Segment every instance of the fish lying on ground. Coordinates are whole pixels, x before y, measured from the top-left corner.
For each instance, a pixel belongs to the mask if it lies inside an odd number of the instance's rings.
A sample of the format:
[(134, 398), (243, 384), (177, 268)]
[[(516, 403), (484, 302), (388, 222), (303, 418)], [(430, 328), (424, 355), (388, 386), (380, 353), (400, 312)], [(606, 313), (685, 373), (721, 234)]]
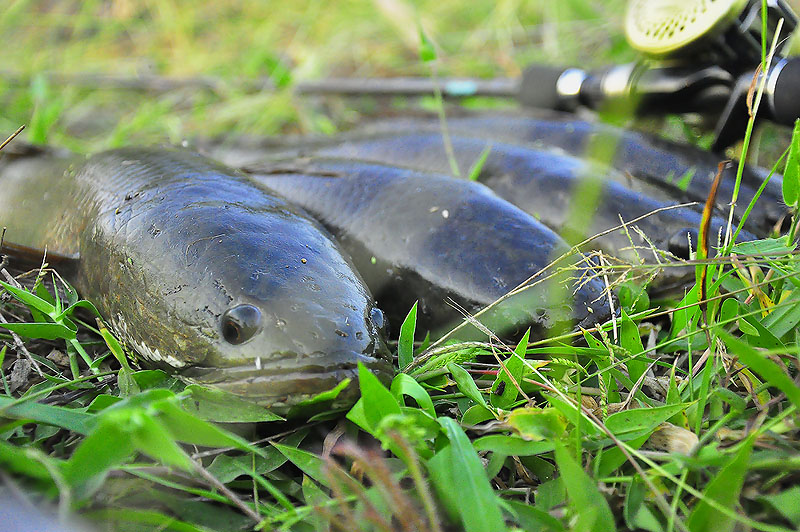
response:
[[(569, 248), (557, 235), (530, 216), (497, 196), (484, 186), (443, 175), (428, 174), (395, 167), (347, 160), (279, 160), (251, 170), (252, 180), (306, 209), (326, 225), (349, 253), (382, 307), (398, 325), (416, 299), (420, 301), (418, 318), (423, 328), (444, 331), (460, 322), (462, 317), (447, 301), (472, 313), (493, 302), (544, 268)], [(503, 333), (510, 327), (520, 333), (531, 324), (540, 330), (572, 319), (585, 327), (605, 320), (610, 315), (608, 297), (601, 282), (589, 278), (593, 272), (584, 262), (572, 274), (583, 279), (568, 285), (566, 293), (555, 290), (552, 282), (533, 285), (497, 306), (494, 313), (481, 317), (480, 321), (496, 332)]]
[(93, 302), (117, 334), (152, 365), (167, 367), (188, 381), (210, 384), (280, 410), (323, 391), (356, 374), (357, 362), (362, 362), (382, 376), (391, 373), (388, 350), (383, 339), (383, 316), (353, 265), (324, 228), (294, 205), (259, 189), (228, 168), (188, 151), (132, 148), (101, 153), (87, 159), (57, 154), (0, 159), (0, 226), (7, 226), (6, 241), (73, 257), (77, 261), (71, 281), (83, 296)]
[[(555, 149), (583, 159), (594, 159), (629, 175), (632, 182), (647, 182), (663, 188), (676, 200), (680, 201), (683, 196), (693, 201), (704, 202), (717, 171), (718, 163), (726, 157), (690, 145), (674, 142), (636, 131), (598, 122), (587, 122), (567, 113), (539, 111), (533, 113), (479, 113), (447, 118), (448, 130), (455, 135), (530, 146), (539, 150)], [(745, 224), (745, 228), (756, 234), (767, 235), (788, 213), (782, 202), (781, 177), (777, 174), (768, 183)], [(437, 119), (401, 119), (376, 123), (363, 127), (356, 135), (393, 135), (399, 133), (441, 132), (441, 127)], [(765, 177), (763, 169), (745, 165), (735, 211), (737, 217), (742, 215)], [(717, 208), (727, 215), (735, 183), (737, 165), (730, 165), (724, 170), (717, 198)]]
[[(500, 196), (536, 218), (547, 226), (564, 235), (576, 235), (576, 240), (600, 233), (647, 214), (676, 204), (666, 192), (646, 183), (636, 183), (638, 191), (625, 186), (627, 177), (611, 169), (601, 170), (599, 166), (568, 155), (536, 150), (522, 146), (492, 141), (488, 155), (482, 163), (479, 180)], [(701, 214), (688, 206), (659, 211), (633, 224), (647, 236), (646, 240), (632, 228), (616, 230), (595, 239), (589, 246), (629, 262), (655, 264), (670, 262), (669, 254), (682, 259), (690, 258), (689, 247), (696, 246)], [(308, 148), (295, 148), (293, 155), (309, 154), (401, 166), (429, 172), (450, 172), (450, 162), (442, 136), (436, 133), (400, 133), (382, 136), (348, 139)], [(574, 193), (582, 179), (598, 178), (601, 190), (590, 225), (586, 227), (573, 227)], [(451, 140), (455, 160), (465, 172), (480, 159), (488, 144), (480, 139), (453, 136)], [(692, 269), (670, 265), (653, 282), (653, 288), (666, 291), (694, 278)], [(222, 151), (216, 154), (231, 163), (245, 162), (245, 169), (258, 166), (256, 153), (247, 154), (241, 152), (229, 157)], [(712, 241), (728, 223), (721, 217), (713, 217), (711, 224)], [(740, 242), (756, 238), (745, 230), (738, 235)], [(654, 253), (651, 244), (658, 250), (666, 250), (668, 254)]]

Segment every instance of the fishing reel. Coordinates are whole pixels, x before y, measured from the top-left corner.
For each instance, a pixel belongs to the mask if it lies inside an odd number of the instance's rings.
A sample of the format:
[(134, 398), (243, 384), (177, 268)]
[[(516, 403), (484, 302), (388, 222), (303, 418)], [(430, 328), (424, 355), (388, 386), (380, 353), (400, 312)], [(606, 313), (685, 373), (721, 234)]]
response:
[[(632, 64), (611, 66), (597, 71), (534, 65), (524, 72), (520, 85), (519, 100), (526, 105), (572, 111), (582, 106), (597, 109), (614, 100), (634, 101), (636, 114), (693, 113), (716, 118), (714, 150), (720, 151), (741, 139), (748, 117), (747, 96), (756, 73), (760, 72), (758, 81), (765, 77), (764, 99), (758, 115), (788, 126), (800, 117), (800, 57), (791, 58), (790, 38), (798, 23), (798, 18), (784, 0), (767, 0), (766, 26), (761, 14), (762, 0), (629, 0), (625, 23), (626, 36), (631, 46), (645, 55), (646, 59)], [(780, 27), (773, 62), (764, 73), (759, 71), (762, 58), (762, 39), (769, 48)]]

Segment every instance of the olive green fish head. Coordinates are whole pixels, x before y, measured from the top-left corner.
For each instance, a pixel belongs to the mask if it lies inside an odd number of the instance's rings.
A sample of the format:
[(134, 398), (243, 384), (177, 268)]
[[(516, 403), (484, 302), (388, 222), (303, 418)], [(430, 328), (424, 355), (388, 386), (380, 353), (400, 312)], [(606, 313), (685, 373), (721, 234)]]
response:
[[(384, 339), (387, 324), (350, 260), (321, 225), (284, 200), (256, 189), (235, 175), (219, 176), (221, 170), (179, 152), (169, 152), (166, 163), (150, 152), (111, 152), (116, 158), (96, 171), (122, 167), (129, 173), (162, 176), (161, 181), (149, 177), (146, 185), (114, 202), (114, 208), (101, 212), (85, 235), (81, 251), (83, 263), (79, 287), (119, 333), (148, 363), (174, 371), (188, 382), (211, 385), (280, 411), (326, 390), (355, 375), (360, 361), (384, 379), (392, 373), (390, 358)], [(353, 383), (342, 397), (349, 400), (358, 387)]]
[[(260, 251), (241, 252), (260, 237), (252, 234), (231, 239), (219, 269), (212, 282), (213, 307), (209, 306), (212, 330), (206, 330), (209, 344), (208, 354), (201, 362), (183, 371), (181, 375), (194, 382), (210, 384), (254, 401), (281, 409), (333, 388), (342, 381), (356, 376), (358, 362), (364, 363), (382, 378), (391, 374), (390, 355), (384, 341), (386, 323), (382, 311), (377, 308), (359, 276), (331, 241), (311, 235), (301, 235), (295, 226), (282, 242), (279, 254), (273, 249), (278, 235), (274, 230), (269, 236), (270, 246), (257, 246)], [(346, 401), (352, 398), (357, 388), (353, 383), (341, 398)]]

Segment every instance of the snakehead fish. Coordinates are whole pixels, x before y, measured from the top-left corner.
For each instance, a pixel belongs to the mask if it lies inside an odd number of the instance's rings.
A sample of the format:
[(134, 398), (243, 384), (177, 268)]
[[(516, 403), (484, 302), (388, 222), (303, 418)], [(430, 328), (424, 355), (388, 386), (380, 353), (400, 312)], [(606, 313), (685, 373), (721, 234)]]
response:
[[(538, 111), (526, 114), (478, 113), (448, 118), (448, 128), (455, 135), (525, 145), (541, 150), (554, 148), (582, 159), (595, 159), (628, 175), (633, 189), (643, 182), (664, 188), (676, 201), (684, 198), (704, 203), (720, 162), (724, 156), (682, 143), (674, 142), (644, 133), (607, 124), (582, 120), (569, 113)], [(782, 202), (781, 177), (777, 174), (768, 183), (745, 224), (745, 228), (756, 234), (766, 235), (786, 216), (787, 211)], [(417, 132), (438, 132), (442, 129), (437, 119), (395, 119), (365, 126), (359, 134), (376, 135)], [(745, 164), (735, 211), (735, 216), (741, 216), (765, 177), (764, 169)], [(733, 164), (724, 169), (717, 198), (717, 208), (727, 215), (735, 183), (737, 166)]]
[[(581, 180), (601, 172), (597, 165), (569, 155), (537, 150), (519, 145), (490, 141), (488, 155), (482, 165), (479, 180), (500, 196), (562, 234), (578, 229), (587, 235), (597, 234), (644, 215), (676, 204), (664, 190), (640, 183), (638, 191), (628, 188), (625, 175), (608, 168), (602, 178), (600, 196), (588, 228), (572, 228), (570, 216), (574, 192)], [(636, 263), (657, 264), (670, 262), (670, 254), (678, 258), (689, 258), (689, 245), (696, 246), (701, 216), (699, 212), (686, 206), (658, 212), (635, 223), (646, 239), (633, 229), (612, 231), (597, 238), (589, 244), (619, 258)], [(437, 133), (397, 133), (346, 139), (306, 148), (297, 148), (291, 153), (297, 156), (305, 154), (375, 162), (412, 168), (428, 172), (450, 172), (450, 161), (441, 135)], [(455, 159), (462, 169), (469, 169), (487, 148), (487, 142), (476, 138), (453, 136), (451, 142)], [(694, 274), (686, 268), (670, 263), (653, 282), (651, 287), (664, 291), (685, 283)], [(229, 164), (252, 164), (260, 155), (256, 148), (250, 153), (240, 150), (227, 156)], [(713, 217), (711, 223), (712, 244), (726, 223), (721, 217)], [(749, 232), (742, 231), (739, 236), (740, 241), (755, 239)], [(651, 246), (669, 252), (663, 257), (652, 250)], [(214, 154), (226, 160), (224, 149)]]
[[(382, 307), (398, 325), (415, 300), (419, 299), (418, 318), (421, 326), (435, 330), (447, 329), (461, 321), (462, 316), (453, 306), (472, 313), (493, 302), (547, 266), (552, 259), (569, 249), (555, 233), (529, 215), (498, 197), (483, 185), (441, 175), (430, 174), (389, 166), (347, 160), (303, 159), (273, 162), (250, 170), (255, 182), (303, 207), (327, 226), (349, 253)], [(566, 295), (553, 302), (553, 286), (546, 283), (536, 284), (504, 301), (480, 320), (496, 332), (512, 334), (532, 325), (537, 333), (563, 320), (574, 320), (584, 327), (602, 321), (611, 314), (602, 282), (589, 278), (593, 271), (583, 262), (567, 283)]]
[(289, 202), (259, 189), (228, 168), (185, 150), (133, 148), (104, 152), (86, 159), (58, 154), (0, 159), (0, 226), (7, 226), (6, 241), (73, 257), (77, 261), (69, 279), (84, 297), (94, 302), (114, 331), (148, 363), (174, 371), (185, 380), (215, 386), (281, 411), (354, 375), (359, 360), (384, 376), (392, 371), (383, 337), (383, 316), (349, 259), (322, 226)]

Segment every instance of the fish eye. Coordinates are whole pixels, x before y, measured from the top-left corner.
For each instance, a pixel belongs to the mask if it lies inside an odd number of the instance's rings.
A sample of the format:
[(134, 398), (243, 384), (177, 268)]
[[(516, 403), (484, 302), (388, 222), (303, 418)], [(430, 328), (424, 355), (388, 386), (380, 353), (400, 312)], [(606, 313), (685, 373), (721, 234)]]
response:
[(690, 241), (693, 246), (697, 246), (698, 236), (698, 231), (693, 228), (684, 228), (674, 233), (667, 241), (667, 251), (672, 254), (681, 259), (688, 260), (690, 259), (689, 245)]
[(388, 330), (388, 321), (383, 312), (377, 307), (373, 307), (370, 311), (370, 319), (377, 327), (382, 333), (386, 333)]
[(230, 344), (237, 345), (245, 342), (254, 336), (261, 329), (261, 312), (257, 307), (247, 304), (241, 304), (229, 309), (222, 315), (221, 326), (223, 338)]

